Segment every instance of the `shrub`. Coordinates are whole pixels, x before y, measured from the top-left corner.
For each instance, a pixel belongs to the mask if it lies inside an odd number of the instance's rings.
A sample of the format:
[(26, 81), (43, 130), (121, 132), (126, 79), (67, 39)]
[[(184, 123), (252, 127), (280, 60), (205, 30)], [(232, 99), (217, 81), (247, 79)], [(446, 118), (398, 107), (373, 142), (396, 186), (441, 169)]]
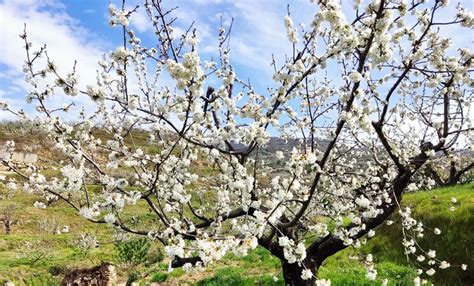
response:
[(148, 265), (156, 264), (163, 261), (164, 257), (164, 253), (160, 250), (162, 249), (157, 248), (157, 249), (152, 250), (148, 256), (146, 263)]
[(140, 277), (140, 273), (137, 271), (131, 271), (128, 275), (127, 281), (126, 284), (128, 286), (130, 286), (133, 282), (137, 281)]
[(153, 277), (152, 277), (150, 282), (159, 282), (157, 283), (165, 282), (167, 280), (168, 276), (168, 274), (166, 273), (161, 272), (154, 274)]
[(140, 264), (146, 261), (147, 255), (151, 245), (146, 238), (136, 239), (132, 240), (117, 242), (116, 245), (118, 256), (118, 260), (123, 263), (134, 265)]
[(48, 272), (53, 276), (57, 276), (63, 274), (65, 274), (67, 271), (67, 267), (64, 265), (54, 265), (50, 267), (49, 266)]

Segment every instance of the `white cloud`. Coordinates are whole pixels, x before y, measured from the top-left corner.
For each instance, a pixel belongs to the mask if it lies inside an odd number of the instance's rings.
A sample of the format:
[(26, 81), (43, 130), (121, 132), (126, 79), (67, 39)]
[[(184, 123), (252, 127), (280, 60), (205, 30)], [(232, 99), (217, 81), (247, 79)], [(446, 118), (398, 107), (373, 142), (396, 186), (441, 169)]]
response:
[[(152, 24), (144, 8), (144, 7), (141, 6), (132, 16), (130, 22), (133, 27), (139, 32), (143, 33), (145, 32), (152, 31)], [(125, 8), (128, 10), (133, 10), (134, 7), (128, 6)]]
[[(0, 46), (0, 62), (8, 67), (10, 72), (21, 73), (23, 61), (25, 57), (24, 45), (19, 35), (23, 30), (24, 23), (27, 23), (27, 31), (29, 39), (37, 49), (42, 43), (47, 45), (48, 52), (60, 70), (68, 70), (72, 67), (74, 60), (78, 60), (78, 69), (84, 81), (93, 82), (95, 78), (94, 74), (91, 69), (95, 66), (102, 53), (100, 43), (89, 38), (88, 31), (81, 27), (77, 20), (73, 19), (62, 9), (55, 11), (50, 9), (44, 10), (45, 5), (50, 8), (49, 4), (41, 4), (44, 2), (49, 3), (53, 1), (29, 1), (25, 0), (19, 1), (6, 0), (0, 7), (0, 11), (2, 15), (1, 30), (2, 43), (8, 43)], [(55, 9), (59, 6), (53, 6)]]
[[(225, 0), (168, 1), (169, 7), (180, 6), (173, 14), (177, 18), (175, 31), (179, 34), (184, 32), (194, 20), (201, 41), (199, 47), (203, 60), (217, 55), (217, 45), (218, 27), (221, 21), (221, 15), (225, 26), (229, 25), (231, 18), (234, 18), (234, 25), (230, 39), (231, 61), (237, 69), (239, 78), (249, 79), (262, 90), (271, 83), (272, 68), (270, 64), (273, 54), (281, 65), (285, 54), (291, 53), (291, 45), (288, 41), (282, 19), (286, 13), (286, 4), (267, 0), (254, 1), (248, 0), (231, 1)], [(28, 23), (28, 33), (32, 42), (37, 47), (44, 43), (48, 44), (49, 53), (61, 71), (68, 71), (76, 58), (78, 62), (78, 71), (82, 85), (95, 83), (96, 63), (103, 51), (110, 49), (95, 36), (67, 13), (66, 8), (59, 0), (5, 0), (0, 5), (0, 43), (0, 84), (11, 81), (11, 86), (3, 90), (2, 98), (19, 93), (12, 88), (19, 87), (25, 90), (21, 70), (25, 55), (22, 41), (18, 36), (22, 31), (24, 22)], [(144, 45), (154, 46), (157, 40), (151, 29), (151, 25), (142, 5), (142, 0), (127, 0), (127, 6), (141, 5), (137, 13), (132, 16), (131, 23), (132, 27), (142, 34)], [(308, 28), (316, 6), (308, 1), (292, 1), (290, 11), (295, 23), (304, 22)], [(453, 47), (472, 45), (472, 41), (462, 33), (446, 29), (445, 33), (454, 37)], [(472, 10), (472, 2), (464, 0), (462, 4)], [(343, 5), (344, 11), (348, 10), (353, 5)], [(96, 10), (96, 6), (91, 4), (89, 10)], [(447, 14), (454, 14), (454, 9), (450, 8)], [(122, 1), (114, 0), (117, 4)]]

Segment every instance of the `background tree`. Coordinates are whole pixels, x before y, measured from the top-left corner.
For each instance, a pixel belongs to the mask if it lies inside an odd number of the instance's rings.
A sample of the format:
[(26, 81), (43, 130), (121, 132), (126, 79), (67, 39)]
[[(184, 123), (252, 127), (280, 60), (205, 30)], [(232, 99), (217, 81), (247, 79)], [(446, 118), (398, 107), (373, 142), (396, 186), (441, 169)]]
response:
[(13, 205), (9, 205), (0, 209), (0, 222), (4, 224), (5, 235), (7, 235), (11, 234), (13, 224), (17, 224), (17, 220), (15, 218), (16, 207)]
[(430, 176), (435, 181), (437, 186), (451, 186), (455, 185), (459, 183), (469, 182), (473, 180), (473, 176), (472, 171), (474, 167), (474, 163), (472, 159), (472, 154), (470, 151), (464, 152), (458, 152), (458, 154), (450, 154), (445, 151), (444, 156), (440, 156), (437, 160), (434, 159), (426, 165), (424, 172), (422, 172), (423, 175)]
[[(398, 209), (402, 219), (405, 251), (408, 258), (420, 258), (420, 275), (433, 275), (436, 268), (448, 268), (450, 264), (437, 258), (434, 251), (425, 251), (415, 240), (424, 232), (423, 224), (412, 217), (410, 208), (398, 208), (405, 191), (428, 187), (433, 181), (414, 175), (439, 152), (468, 148), (472, 143), (469, 105), (472, 101), (472, 53), (466, 48), (450, 49), (450, 40), (438, 31), (447, 26), (473, 27), (473, 16), (460, 7), (453, 20), (440, 16), (448, 1), (373, 1), (362, 8), (357, 0), (352, 15), (345, 15), (338, 1), (316, 1), (314, 18), (307, 28), (295, 28), (289, 11), (284, 20), (292, 52), (281, 65), (273, 60), (274, 76), (265, 94), (257, 93), (250, 81), (236, 75), (230, 59), (230, 26), (218, 29), (218, 60), (202, 61), (199, 56), (196, 31), (192, 26), (183, 34), (175, 33), (173, 11), (157, 0), (146, 0), (143, 6), (128, 10), (109, 5), (110, 23), (124, 33), (123, 45), (100, 60), (96, 85), (80, 88), (74, 67), (67, 75), (60, 73), (44, 47), (34, 50), (25, 32), (21, 36), (25, 41), (27, 59), (23, 69), (32, 88), (27, 98), (42, 115), (37, 120), (66, 158), (60, 175), (49, 179), (33, 168), (25, 172), (15, 169), (6, 158), (3, 162), (24, 179), (23, 189), (39, 194), (57, 196), (89, 220), (161, 241), (172, 260), (170, 266), (188, 269), (205, 266), (231, 252), (242, 256), (259, 244), (281, 260), (285, 282), (290, 285), (311, 285), (316, 282), (318, 269), (326, 258), (350, 246), (358, 248)], [(137, 9), (145, 9), (157, 37), (157, 46), (146, 48), (127, 24)], [(292, 151), (275, 153), (286, 165), (272, 164), (263, 154), (273, 135), (285, 139), (302, 139)], [(96, 105), (96, 110), (82, 109), (72, 104), (58, 108), (49, 102), (59, 93), (73, 97), (87, 95)], [(133, 227), (123, 210), (133, 204), (148, 208), (156, 218)], [(367, 278), (374, 279), (377, 273), (371, 256), (367, 255)], [(78, 115), (74, 124), (62, 120), (62, 111)], [(24, 116), (4, 104), (2, 109)], [(106, 130), (108, 134), (99, 138), (97, 129)], [(173, 85), (166, 84), (167, 77), (172, 79)], [(7, 147), (11, 150), (15, 147), (11, 141)]]

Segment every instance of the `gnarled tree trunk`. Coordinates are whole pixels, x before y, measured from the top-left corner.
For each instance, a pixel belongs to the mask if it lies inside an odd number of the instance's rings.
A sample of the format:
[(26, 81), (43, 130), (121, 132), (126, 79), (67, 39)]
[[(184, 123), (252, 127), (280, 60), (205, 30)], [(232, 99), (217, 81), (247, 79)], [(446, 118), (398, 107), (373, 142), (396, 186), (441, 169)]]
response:
[[(316, 265), (311, 263), (307, 263), (304, 267), (299, 265), (296, 263), (289, 264), (287, 261), (283, 260), (282, 263), (283, 276), (285, 281), (285, 285), (294, 286), (307, 286), (314, 285), (316, 281), (316, 277), (317, 271)], [(314, 276), (309, 279), (305, 280), (302, 279), (302, 271), (305, 269), (310, 269)]]

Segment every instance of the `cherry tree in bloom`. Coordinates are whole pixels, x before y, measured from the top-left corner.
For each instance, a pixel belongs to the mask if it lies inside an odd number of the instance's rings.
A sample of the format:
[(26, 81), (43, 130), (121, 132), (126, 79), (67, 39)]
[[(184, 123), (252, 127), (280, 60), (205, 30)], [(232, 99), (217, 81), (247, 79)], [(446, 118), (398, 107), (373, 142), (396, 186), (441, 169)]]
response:
[(438, 186), (451, 186), (459, 183), (472, 181), (474, 165), (474, 161), (470, 152), (450, 153), (446, 150), (444, 150), (444, 156), (440, 156), (436, 159), (431, 160), (423, 169), (423, 171), (419, 174), (429, 176), (434, 180)]
[[(219, 57), (214, 61), (201, 61), (196, 30), (192, 26), (182, 35), (173, 27), (175, 11), (159, 0), (146, 0), (142, 6), (131, 10), (109, 5), (110, 24), (124, 34), (123, 44), (108, 54), (98, 63), (97, 83), (82, 89), (74, 67), (67, 73), (60, 73), (46, 49), (30, 42), (26, 32), (20, 35), (26, 47), (25, 76), (32, 89), (26, 98), (41, 115), (36, 120), (65, 158), (58, 176), (47, 178), (32, 165), (27, 171), (16, 170), (7, 158), (3, 163), (19, 174), (23, 181), (8, 182), (12, 188), (20, 187), (29, 192), (63, 200), (88, 220), (160, 241), (171, 260), (170, 267), (198, 270), (219, 260), (229, 252), (242, 257), (260, 244), (281, 260), (284, 279), (288, 285), (330, 285), (327, 280), (317, 280), (318, 269), (327, 258), (348, 247), (360, 248), (394, 212), (400, 215), (403, 228), (405, 255), (419, 265), (417, 283), (444, 268), (459, 267), (437, 258), (435, 250), (423, 249), (416, 240), (425, 230), (423, 223), (412, 216), (410, 207), (400, 207), (404, 192), (430, 187), (434, 181), (416, 174), (438, 154), (449, 154), (453, 148), (472, 148), (471, 118), (473, 54), (466, 48), (452, 48), (450, 39), (438, 32), (441, 27), (458, 26), (469, 31), (474, 25), (474, 15), (460, 6), (450, 20), (442, 15), (448, 1), (429, 1), (373, 0), (363, 5), (356, 0), (351, 14), (343, 13), (339, 0), (315, 0), (313, 20), (305, 26), (296, 27), (290, 13), (283, 19), (291, 52), (283, 62), (271, 61), (274, 68), (273, 80), (265, 93), (257, 92), (245, 75), (238, 75), (232, 65), (232, 54), (229, 49), (230, 27), (216, 27)], [(128, 24), (137, 9), (145, 9), (156, 36), (156, 46), (145, 47)], [(286, 164), (272, 164), (261, 153), (275, 136), (285, 140), (300, 140), (292, 150), (274, 154)], [(151, 223), (131, 224), (122, 211), (131, 205), (149, 209), (155, 218)], [(371, 254), (363, 258), (369, 279), (377, 278), (377, 267)], [(97, 109), (85, 109), (72, 104), (74, 98), (86, 94)], [(56, 96), (69, 96), (71, 103), (62, 108), (53, 108), (51, 102)], [(136, 144), (134, 130), (146, 130), (147, 144)], [(78, 115), (73, 124), (65, 121), (63, 114), (74, 110)], [(93, 132), (99, 128), (110, 134), (107, 140), (98, 139)], [(14, 110), (5, 103), (0, 103), (3, 110), (25, 117), (24, 112)], [(6, 149), (14, 150), (14, 141)], [(162, 83), (171, 78), (172, 85)]]

